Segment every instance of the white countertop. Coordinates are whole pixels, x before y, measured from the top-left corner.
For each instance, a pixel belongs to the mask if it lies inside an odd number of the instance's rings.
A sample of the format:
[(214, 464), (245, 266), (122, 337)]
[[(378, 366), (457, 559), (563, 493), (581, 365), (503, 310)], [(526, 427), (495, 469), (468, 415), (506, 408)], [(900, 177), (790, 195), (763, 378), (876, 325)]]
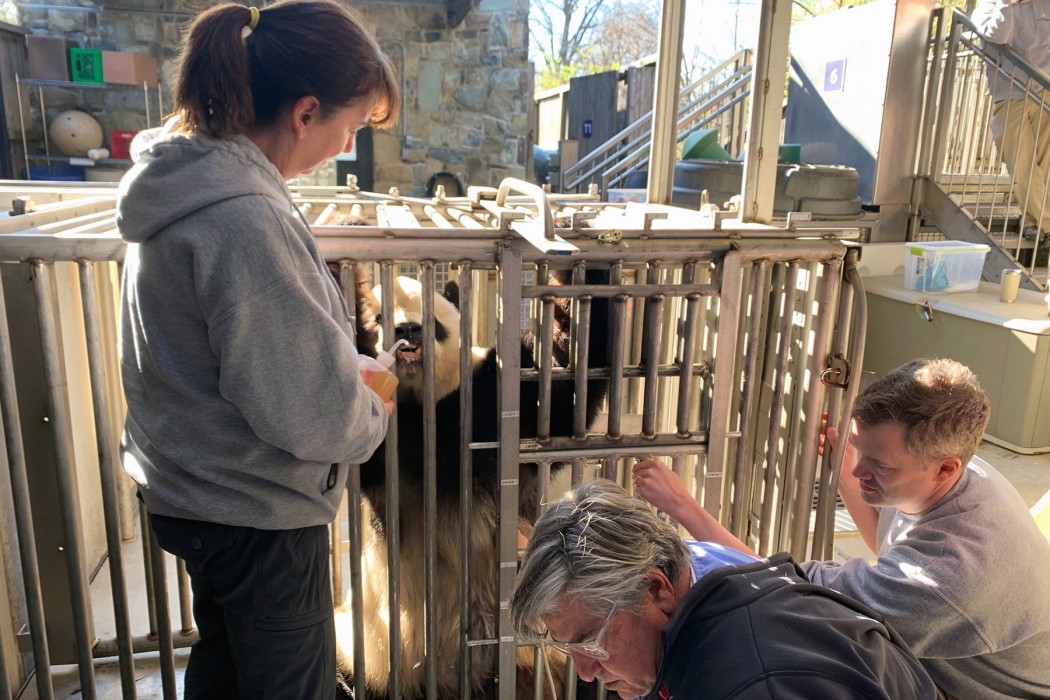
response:
[(904, 289), (903, 273), (885, 276), (863, 277), (863, 286), (868, 293), (912, 304), (924, 304), (928, 302), (935, 312), (950, 314), (1035, 335), (1050, 335), (1050, 316), (1047, 304), (1042, 293), (1021, 289), (1018, 293), (1017, 301), (1013, 303), (1003, 303), (999, 301), (999, 287), (998, 283), (980, 282), (978, 291), (938, 294)]

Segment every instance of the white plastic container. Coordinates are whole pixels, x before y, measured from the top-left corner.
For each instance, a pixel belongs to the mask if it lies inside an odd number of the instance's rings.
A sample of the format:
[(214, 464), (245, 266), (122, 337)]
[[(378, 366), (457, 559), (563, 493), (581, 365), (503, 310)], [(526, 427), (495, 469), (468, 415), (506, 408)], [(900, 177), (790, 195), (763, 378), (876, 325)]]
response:
[(905, 288), (926, 293), (945, 293), (973, 291), (978, 288), (986, 255), (990, 249), (989, 245), (968, 243), (961, 241), (947, 240), (945, 241), (917, 242), (905, 244)]

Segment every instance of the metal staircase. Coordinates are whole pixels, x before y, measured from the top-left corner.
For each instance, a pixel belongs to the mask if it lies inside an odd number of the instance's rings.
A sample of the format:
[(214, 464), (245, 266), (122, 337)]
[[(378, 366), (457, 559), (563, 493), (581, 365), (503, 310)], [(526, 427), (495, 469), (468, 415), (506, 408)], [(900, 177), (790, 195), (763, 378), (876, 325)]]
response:
[[(676, 129), (677, 143), (681, 144), (690, 134), (705, 128), (719, 128), (721, 143), (728, 144), (730, 153), (739, 153), (743, 144), (744, 128), (747, 123), (748, 105), (752, 67), (750, 50), (743, 50), (680, 90)], [(565, 192), (585, 190), (592, 183), (597, 184), (604, 197), (610, 188), (621, 187), (630, 173), (643, 170), (648, 166), (652, 134), (652, 111), (650, 111), (566, 169), (563, 175)]]
[(1021, 236), (1025, 221), (1038, 220), (1040, 212), (1027, 211), (1018, 200), (1017, 180), (1026, 173), (1010, 174), (988, 130), (993, 107), (988, 81), (1009, 81), (1011, 99), (1027, 98), (1043, 108), (1036, 128), (1050, 130), (1050, 107), (1040, 96), (1050, 88), (1050, 81), (1006, 47), (982, 40), (968, 17), (958, 10), (943, 8), (935, 11), (926, 89), (926, 105), (923, 124), (910, 239), (920, 239), (923, 225), (933, 224), (949, 238), (990, 245), (983, 278), (997, 282), (1003, 269), (1015, 267), (1023, 271), (1022, 286), (1035, 290), (1047, 290), (1046, 250), (1050, 244), (1046, 231), (1039, 232), (1031, 241)]

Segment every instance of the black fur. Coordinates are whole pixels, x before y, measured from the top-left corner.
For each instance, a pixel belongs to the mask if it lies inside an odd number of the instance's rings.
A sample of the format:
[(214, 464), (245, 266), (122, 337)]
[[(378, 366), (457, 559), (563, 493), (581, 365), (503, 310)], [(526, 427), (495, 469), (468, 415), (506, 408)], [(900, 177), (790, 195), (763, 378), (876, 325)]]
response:
[[(439, 512), (459, 513), (460, 393), (457, 389), (438, 400), (436, 408), (437, 496)], [(403, 496), (407, 493), (422, 494), (424, 451), (422, 435), (423, 407), (412, 397), (399, 397), (397, 413), (399, 436), (400, 489)], [(476, 365), (473, 374), (473, 442), (492, 442), (498, 439), (497, 360), (495, 348), (490, 348), (483, 361)], [(362, 492), (375, 514), (366, 536), (385, 537), (385, 443), (361, 469)], [(375, 300), (359, 267), (357, 297), (358, 344), (360, 353), (374, 355), (378, 331)], [(476, 502), (495, 502), (498, 497), (499, 479), (496, 449), (473, 451), (473, 489)], [(573, 432), (574, 381), (554, 381), (552, 385), (551, 410), (551, 436), (569, 436)], [(591, 367), (607, 367), (608, 301), (595, 298), (592, 302), (589, 355)], [(569, 354), (568, 342), (570, 324), (568, 300), (560, 300), (556, 307), (554, 331), (551, 340), (556, 366), (566, 366)], [(521, 404), (520, 420), (522, 438), (536, 437), (537, 427), (538, 381), (522, 381), (520, 390)], [(520, 477), (522, 498), (518, 511), (531, 523), (539, 510), (535, 495), (537, 470), (535, 465), (522, 465)], [(608, 388), (608, 380), (589, 380), (587, 400), (587, 425), (591, 424), (605, 399)], [(524, 369), (534, 367), (532, 333), (525, 333), (522, 338), (521, 364)], [(421, 327), (400, 328), (397, 338), (405, 337), (415, 344), (421, 342)], [(587, 276), (588, 284), (608, 282), (608, 272), (590, 271)], [(456, 303), (459, 297), (458, 289), (453, 282), (445, 288), (445, 296)], [(438, 343), (445, 342), (449, 331), (439, 323), (436, 329)], [(402, 512), (401, 518), (419, 518), (422, 514)], [(475, 681), (494, 688), (489, 678)], [(454, 656), (459, 652), (455, 648), (444, 653)], [(554, 470), (565, 465), (553, 465)]]

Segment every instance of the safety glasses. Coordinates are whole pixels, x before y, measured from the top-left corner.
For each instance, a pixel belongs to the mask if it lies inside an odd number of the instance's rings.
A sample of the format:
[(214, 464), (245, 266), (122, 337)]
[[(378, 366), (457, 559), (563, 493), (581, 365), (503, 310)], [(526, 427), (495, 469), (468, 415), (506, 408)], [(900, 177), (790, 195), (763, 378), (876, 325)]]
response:
[(549, 632), (544, 632), (543, 642), (567, 654), (580, 654), (598, 660), (605, 660), (609, 658), (609, 653), (603, 646), (604, 638), (613, 616), (618, 611), (614, 607), (609, 613), (605, 621), (593, 639), (589, 641), (579, 642), (560, 642), (550, 637)]

